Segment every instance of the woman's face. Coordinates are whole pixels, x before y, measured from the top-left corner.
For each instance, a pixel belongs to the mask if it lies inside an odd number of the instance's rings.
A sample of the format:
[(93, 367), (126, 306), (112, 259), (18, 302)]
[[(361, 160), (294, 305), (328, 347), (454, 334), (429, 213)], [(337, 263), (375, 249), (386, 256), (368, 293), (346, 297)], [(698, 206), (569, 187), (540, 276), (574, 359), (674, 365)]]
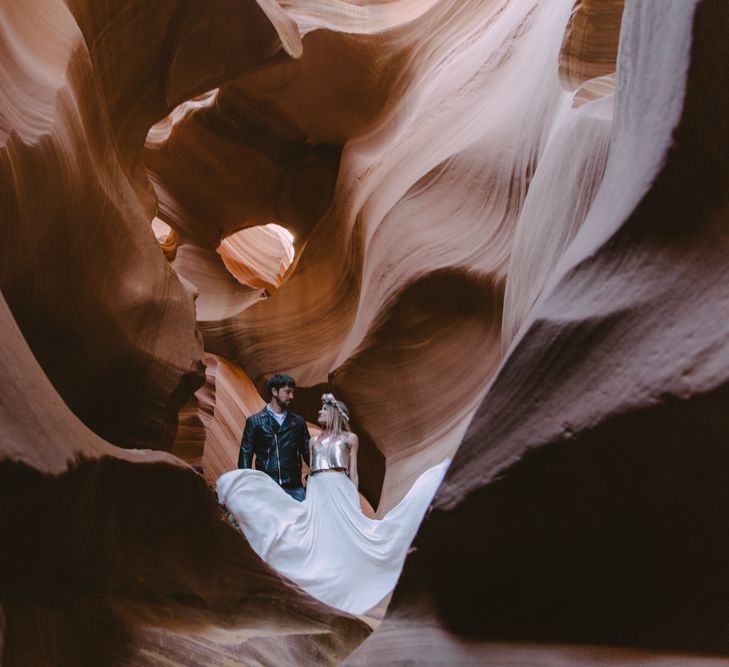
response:
[(318, 422), (320, 426), (325, 427), (329, 425), (330, 418), (329, 417), (329, 411), (323, 404), (318, 414)]

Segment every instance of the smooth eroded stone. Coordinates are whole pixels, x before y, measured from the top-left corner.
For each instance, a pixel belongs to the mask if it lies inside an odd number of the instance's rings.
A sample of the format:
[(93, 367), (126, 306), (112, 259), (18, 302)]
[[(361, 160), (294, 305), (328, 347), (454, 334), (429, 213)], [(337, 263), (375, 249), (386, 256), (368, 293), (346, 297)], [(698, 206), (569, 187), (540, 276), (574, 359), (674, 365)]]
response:
[[(722, 317), (729, 299), (729, 251), (727, 183), (729, 179), (729, 71), (714, 66), (729, 59), (729, 6), (719, 1), (689, 3), (677, 0), (658, 4), (627, 2), (619, 52), (611, 143), (602, 181), (582, 226), (557, 263), (469, 427), (431, 511), (417, 537), (387, 619), (351, 662), (376, 664), (380, 649), (415, 662), (456, 661), (461, 654), (492, 656), (495, 641), (632, 646), (667, 654), (688, 653), (726, 658), (729, 587), (728, 477), (729, 319)], [(431, 630), (419, 620), (429, 617), (443, 637), (438, 649), (430, 645)], [(401, 631), (409, 636), (410, 651), (394, 649), (389, 639)]]
[(560, 79), (568, 89), (574, 90), (588, 80), (609, 75), (614, 72), (620, 35), (621, 21), (625, 0), (575, 0), (573, 9), (564, 36), (559, 62)]
[[(301, 149), (310, 152), (330, 142), (342, 148), (330, 207), (317, 213), (315, 226), (281, 216), (277, 220), (296, 235), (296, 267), (275, 293), (225, 318), (199, 321), (207, 350), (237, 364), (259, 387), (274, 371), (290, 372), (302, 387), (314, 388), (328, 382), (350, 401), (358, 424), (386, 459), (381, 511), (396, 504), (423, 469), (453, 453), (499, 362), (502, 302), (514, 233), (529, 188), (552, 131), (573, 101), (560, 84), (556, 66), (571, 3), (499, 3), (461, 7), (454, 3), (400, 4), (389, 16), (372, 8), (371, 22), (352, 4), (350, 17), (337, 26), (329, 9), (293, 2), (289, 9), (306, 32), (301, 60), (250, 73), (221, 90), (217, 105), (194, 112), (200, 124), (215, 132), (215, 143), (194, 142), (206, 158), (204, 168), (182, 159), (192, 175), (202, 171), (200, 190), (235, 180), (235, 201), (258, 196), (270, 202), (273, 190), (266, 173), (284, 142), (307, 138)], [(201, 244), (228, 225), (220, 211), (229, 199), (213, 189), (209, 219), (195, 214), (178, 224)], [(240, 155), (263, 151), (268, 157), (222, 175), (233, 142), (241, 142)], [(224, 162), (215, 158), (222, 138), (228, 139)], [(169, 141), (168, 171), (179, 163), (172, 160), (177, 144)], [(579, 182), (563, 201), (566, 208), (581, 191)], [(192, 190), (179, 188), (174, 196), (197, 198)], [(180, 123), (183, 158), (187, 129)], [(253, 207), (249, 224), (259, 224)]]
[(63, 664), (158, 664), (162, 654), (169, 665), (207, 664), (232, 659), (269, 664), (297, 661), (335, 665), (369, 634), (368, 624), (330, 610), (287, 583), (256, 556), (240, 533), (225, 520), (205, 480), (178, 459), (164, 452), (119, 449), (103, 441), (72, 414), (51, 385), (26, 344), (5, 303), (0, 296), (0, 362), (7, 371), (0, 395), (0, 533), (4, 537), (0, 558), (0, 646), (4, 647), (4, 664), (58, 665)]
[(0, 124), (4, 129), (0, 155), (2, 238), (0, 245), (0, 287), (36, 357), (72, 410), (96, 431), (119, 445), (169, 448), (177, 426), (177, 412), (202, 379), (202, 343), (196, 331), (194, 304), (165, 260), (153, 236), (145, 210), (131, 182), (131, 173), (114, 149), (116, 138), (82, 34), (63, 3), (44, 0), (22, 10), (12, 3), (3, 8), (3, 86), (7, 92), (0, 107)]

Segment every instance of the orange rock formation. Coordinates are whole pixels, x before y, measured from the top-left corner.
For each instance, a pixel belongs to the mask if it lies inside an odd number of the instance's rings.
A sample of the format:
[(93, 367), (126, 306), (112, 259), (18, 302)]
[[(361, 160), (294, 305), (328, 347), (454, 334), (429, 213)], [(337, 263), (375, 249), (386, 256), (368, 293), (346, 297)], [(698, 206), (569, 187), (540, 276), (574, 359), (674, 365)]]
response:
[[(154, 0), (0, 0), (0, 358), (6, 371), (0, 394), (0, 584), (0, 652), (9, 664), (92, 664), (99, 655), (112, 664), (214, 664), (230, 661), (272, 664), (439, 662), (601, 664), (607, 661), (711, 664), (725, 659), (729, 497), (726, 491), (729, 265), (727, 224), (729, 10), (724, 0), (372, 0)], [(455, 458), (383, 624), (365, 640), (371, 625), (319, 605), (270, 570), (221, 516), (209, 485), (235, 463), (243, 421), (262, 406), (265, 380), (279, 370), (298, 378), (297, 408), (312, 422), (323, 387), (348, 402), (361, 444), (361, 491), (380, 515), (395, 505), (421, 471), (448, 455)]]

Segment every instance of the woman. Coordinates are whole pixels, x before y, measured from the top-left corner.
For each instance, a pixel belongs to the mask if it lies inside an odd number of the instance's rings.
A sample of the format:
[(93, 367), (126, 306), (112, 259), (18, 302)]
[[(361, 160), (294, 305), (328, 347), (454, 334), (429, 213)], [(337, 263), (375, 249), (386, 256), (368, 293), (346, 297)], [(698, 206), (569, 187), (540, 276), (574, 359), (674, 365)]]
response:
[(346, 406), (331, 394), (324, 394), (318, 420), (323, 432), (310, 440), (311, 469), (304, 502), (291, 499), (266, 473), (248, 469), (228, 472), (217, 480), (218, 499), (232, 513), (255, 552), (273, 567), (314, 597), (343, 611), (360, 614), (375, 606), (393, 589), (398, 578), (408, 549), (435, 491), (440, 484), (449, 463), (448, 459), (424, 472), (417, 480), (404, 499), (381, 520), (370, 519), (362, 513), (359, 500), (357, 463), (358, 437), (349, 430), (349, 416)]

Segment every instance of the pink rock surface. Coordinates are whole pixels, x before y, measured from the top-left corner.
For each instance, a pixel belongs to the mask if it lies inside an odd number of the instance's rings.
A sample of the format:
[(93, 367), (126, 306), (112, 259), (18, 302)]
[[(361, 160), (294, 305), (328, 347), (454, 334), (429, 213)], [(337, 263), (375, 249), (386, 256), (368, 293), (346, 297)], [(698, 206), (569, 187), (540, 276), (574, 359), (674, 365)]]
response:
[(143, 203), (133, 187), (135, 173), (120, 151), (112, 150), (117, 137), (109, 118), (107, 102), (98, 90), (92, 62), (74, 18), (62, 3), (45, 0), (25, 9), (12, 2), (2, 6), (3, 79), (7, 82), (0, 112), (0, 177), (5, 185), (2, 198), (3, 240), (0, 249), (0, 287), (35, 354), (70, 407), (98, 432), (125, 446), (169, 447), (176, 428), (176, 412), (201, 378), (202, 344), (194, 329), (194, 308), (154, 243)]
[[(187, 187), (175, 189), (175, 197), (205, 202), (204, 232), (197, 213), (173, 224), (199, 243), (211, 243), (237, 228), (256, 224), (271, 207), (271, 192), (290, 192), (280, 170), (289, 164), (277, 147), (286, 139), (298, 137), (307, 160), (323, 159), (327, 145), (342, 151), (330, 207), (312, 220), (282, 213), (277, 218), (296, 235), (297, 263), (289, 278), (271, 298), (224, 318), (200, 321), (207, 349), (236, 363), (257, 383), (277, 370), (291, 371), (302, 385), (318, 385), (331, 377), (335, 391), (350, 395), (359, 428), (370, 433), (387, 462), (382, 497), (382, 511), (394, 505), (422, 470), (454, 451), (500, 359), (502, 303), (513, 236), (535, 165), (562, 108), (569, 109), (570, 95), (563, 90), (555, 67), (570, 6), (543, 3), (477, 4), (462, 12), (453, 4), (397, 4), (403, 13), (374, 10), (366, 18), (352, 5), (340, 5), (344, 23), (338, 26), (323, 5), (286, 5), (305, 33), (301, 60), (252, 73), (221, 89), (215, 105), (193, 113), (172, 134), (164, 153), (148, 149), (150, 168), (158, 179), (185, 163)], [(218, 142), (232, 134), (242, 145), (249, 165), (220, 174), (229, 160), (218, 160)], [(256, 209), (241, 201), (235, 226), (219, 209), (238, 194), (257, 198)], [(206, 158), (192, 163), (190, 145)], [(279, 199), (275, 205), (286, 213), (290, 199)], [(226, 182), (251, 183), (233, 192)], [(406, 402), (406, 416), (393, 407)], [(428, 34), (427, 49), (417, 40)]]
[[(725, 600), (729, 587), (724, 564), (729, 554), (727, 470), (729, 364), (725, 310), (727, 299), (727, 191), (729, 134), (726, 68), (718, 78), (706, 72), (729, 55), (722, 35), (729, 23), (729, 10), (720, 2), (686, 3), (676, 1), (655, 5), (626, 3), (617, 72), (614, 121), (604, 177), (579, 231), (558, 261), (512, 345), (471, 424), (418, 538), (385, 623), (351, 658), (351, 664), (378, 664), (378, 660), (447, 661), (462, 655), (476, 656), (486, 664), (505, 659), (493, 640), (575, 641), (727, 655)], [(443, 640), (432, 648), (427, 627), (410, 625), (414, 616), (432, 618)], [(506, 654), (518, 664), (528, 660), (522, 648), (511, 646)], [(691, 665), (691, 658), (664, 655), (663, 662)], [(609, 662), (608, 654), (597, 653), (580, 664)], [(645, 664), (639, 656), (625, 656), (627, 664)], [(402, 645), (402, 631), (412, 636), (409, 648)], [(693, 663), (711, 664), (711, 659), (695, 656)]]
[(93, 664), (101, 659), (114, 664), (156, 665), (163, 655), (170, 664), (204, 664), (210, 660), (257, 660), (272, 664), (302, 659), (329, 663), (338, 661), (369, 633), (366, 624), (334, 613), (291, 587), (258, 559), (239, 533), (223, 519), (202, 477), (169, 453), (116, 448), (100, 439), (69, 411), (33, 357), (4, 301), (0, 298), (0, 323), (3, 333), (0, 361), (7, 370), (0, 409), (0, 487), (2, 494), (0, 517), (4, 545), (0, 557), (0, 589), (7, 626), (2, 626), (5, 665)]
[[(4, 665), (116, 664), (208, 664), (211, 660), (277, 663), (303, 660), (334, 664), (369, 633), (368, 625), (324, 608), (281, 579), (255, 556), (241, 535), (225, 522), (205, 481), (177, 457), (148, 449), (119, 450), (97, 434), (129, 447), (170, 448), (174, 441), (180, 409), (203, 379), (203, 345), (198, 332), (192, 291), (168, 264), (150, 227), (156, 204), (141, 161), (146, 131), (179, 101), (274, 55), (281, 45), (267, 18), (254, 3), (231, 2), (182, 7), (177, 3), (66, 3), (44, 0), (27, 6), (11, 2), (0, 5), (0, 180), (2, 184), (0, 241), (0, 358), (5, 370), (0, 399), (0, 534), (0, 586)], [(244, 27), (256, 37), (233, 41)], [(209, 48), (209, 36), (216, 34), (221, 51)]]
[(284, 228), (274, 223), (267, 224), (242, 230), (223, 239), (217, 250), (229, 272), (242, 284), (265, 289), (271, 293), (282, 284), (291, 265), (295, 254), (292, 235)]
[[(11, 664), (90, 664), (100, 654), (112, 664), (336, 663), (366, 638), (370, 626), (317, 605), (266, 567), (221, 517), (208, 485), (235, 464), (244, 417), (261, 408), (265, 380), (279, 370), (297, 376), (300, 412), (313, 421), (323, 388), (348, 401), (361, 442), (361, 489), (380, 515), (395, 505), (424, 468), (453, 455), (452, 468), (418, 537), (386, 620), (350, 658), (351, 664), (478, 662), (484, 664), (712, 664), (727, 657), (727, 520), (727, 295), (728, 13), (724, 0), (462, 0), (266, 0), (254, 1), (43, 0), (0, 4), (0, 358), (7, 374), (0, 390), (0, 529), (0, 610), (6, 663)], [(293, 234), (293, 248), (262, 228), (273, 221)], [(204, 467), (202, 478), (182, 460)]]

